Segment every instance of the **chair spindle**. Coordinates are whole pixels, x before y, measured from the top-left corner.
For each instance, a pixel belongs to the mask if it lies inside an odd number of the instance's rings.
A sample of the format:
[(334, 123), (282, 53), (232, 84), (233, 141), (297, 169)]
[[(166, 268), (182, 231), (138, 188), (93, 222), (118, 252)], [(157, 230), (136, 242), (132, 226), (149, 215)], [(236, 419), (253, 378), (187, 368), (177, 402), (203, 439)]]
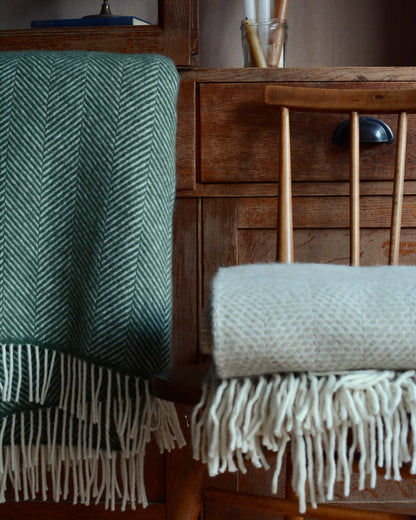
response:
[(358, 266), (360, 262), (360, 202), (359, 169), (359, 116), (357, 111), (352, 111), (350, 118), (350, 264), (353, 266)]
[(289, 114), (289, 109), (285, 107), (281, 107), (281, 135), (280, 158), (281, 163), (279, 181), (278, 204), (279, 211), (278, 212), (278, 248), (279, 246), (278, 257), (279, 261), (285, 263), (292, 263), (294, 260), (292, 206), (291, 171), (290, 129)]
[(390, 233), (389, 265), (397, 265), (399, 262), (400, 238), (403, 201), (405, 166), (405, 160), (407, 140), (407, 112), (400, 112), (398, 120), (398, 127), (395, 164), (393, 197)]

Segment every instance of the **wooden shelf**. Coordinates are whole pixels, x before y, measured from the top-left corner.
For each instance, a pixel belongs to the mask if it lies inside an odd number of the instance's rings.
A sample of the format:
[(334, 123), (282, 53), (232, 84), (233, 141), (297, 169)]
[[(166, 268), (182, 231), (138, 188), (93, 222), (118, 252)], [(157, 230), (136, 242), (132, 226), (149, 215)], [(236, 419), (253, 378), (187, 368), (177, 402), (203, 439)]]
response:
[(160, 26), (118, 26), (112, 27), (104, 26), (100, 27), (58, 28), (36, 29), (10, 30), (0, 31), (0, 46), (2, 50), (16, 50), (53, 48), (55, 50), (80, 50), (107, 51), (125, 53), (143, 52), (143, 47), (150, 52), (164, 52), (163, 31)]
[(159, 26), (118, 26), (63, 28), (8, 30), (0, 31), (0, 51), (39, 49), (52, 50), (84, 50), (126, 53), (159, 53), (171, 57), (177, 66), (187, 66), (198, 65), (198, 27), (197, 2), (193, 0), (159, 0)]
[(201, 83), (247, 83), (280, 82), (295, 82), (299, 83), (310, 82), (338, 82), (342, 81), (357, 82), (397, 82), (416, 81), (416, 67), (301, 67), (275, 68), (179, 68), (182, 80), (192, 80)]

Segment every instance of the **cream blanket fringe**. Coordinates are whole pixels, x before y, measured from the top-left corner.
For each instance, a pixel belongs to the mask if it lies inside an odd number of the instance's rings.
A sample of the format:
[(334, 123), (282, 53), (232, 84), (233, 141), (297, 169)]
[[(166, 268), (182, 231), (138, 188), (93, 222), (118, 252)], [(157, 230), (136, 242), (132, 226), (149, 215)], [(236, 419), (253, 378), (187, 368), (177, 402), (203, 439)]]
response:
[[(173, 403), (162, 401), (150, 395), (147, 381), (117, 373), (109, 369), (92, 365), (70, 355), (27, 345), (0, 345), (3, 353), (5, 379), (0, 382), (0, 399), (5, 403), (16, 403), (22, 399), (38, 405), (38, 409), (27, 410), (0, 419), (0, 502), (6, 501), (6, 489), (11, 485), (15, 500), (36, 499), (39, 493), (43, 499), (52, 498), (56, 501), (69, 499), (70, 494), (74, 504), (81, 503), (87, 505), (103, 501), (106, 508), (114, 509), (118, 500), (123, 511), (128, 502), (134, 510), (137, 504), (148, 505), (143, 476), (145, 450), (153, 435), (161, 451), (173, 449), (176, 444), (181, 448), (185, 443)], [(25, 370), (28, 375), (28, 395), (23, 395), (22, 366), (13, 362), (13, 349), (18, 349), (19, 360), (27, 350), (29, 362)], [(53, 389), (51, 383), (54, 371), (60, 374), (61, 384), (58, 407), (45, 407)], [(115, 422), (120, 451), (112, 451), (110, 441), (110, 421)], [(129, 389), (133, 381), (136, 396)], [(46, 431), (47, 443), (40, 441)], [(100, 399), (104, 391), (105, 401)]]
[[(334, 374), (292, 373), (252, 378), (247, 377), (222, 380), (213, 379), (205, 385), (203, 396), (192, 417), (192, 431), (194, 458), (208, 464), (209, 475), (214, 476), (227, 470), (246, 472), (246, 461), (250, 461), (255, 467), (269, 469), (263, 450), (267, 448), (277, 454), (271, 490), (276, 494), (285, 450), (290, 442), (293, 470), (292, 486), (299, 498), (300, 513), (305, 512), (307, 499), (306, 488), (307, 482), (310, 503), (315, 507), (317, 503), (333, 499), (335, 481), (344, 481), (344, 495), (349, 496), (354, 455), (359, 455), (359, 490), (376, 485), (377, 467), (385, 467), (385, 479), (401, 480), (400, 469), (404, 463), (411, 462), (411, 473), (416, 474), (416, 374), (414, 370), (403, 372), (366, 370)], [(350, 431), (352, 442), (348, 441)]]

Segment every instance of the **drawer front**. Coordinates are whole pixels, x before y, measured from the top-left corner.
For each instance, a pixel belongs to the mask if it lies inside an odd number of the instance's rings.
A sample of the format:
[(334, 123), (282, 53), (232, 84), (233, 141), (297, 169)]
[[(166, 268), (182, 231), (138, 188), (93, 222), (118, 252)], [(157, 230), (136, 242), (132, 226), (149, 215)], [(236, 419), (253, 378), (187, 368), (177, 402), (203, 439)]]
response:
[[(264, 83), (237, 83), (219, 84), (200, 84), (200, 181), (206, 183), (229, 182), (270, 182), (276, 180), (279, 161), (279, 110), (263, 103)], [(294, 181), (344, 181), (349, 179), (349, 168), (348, 145), (336, 145), (332, 143), (332, 135), (337, 126), (349, 116), (343, 114), (291, 113), (292, 148), (292, 168)], [(386, 144), (362, 144), (361, 149), (361, 166), (360, 171), (362, 180), (388, 180), (392, 178), (394, 165), (395, 146)], [(409, 115), (409, 125), (406, 179), (416, 179), (416, 116)], [(333, 83), (310, 83), (314, 86), (369, 88), (374, 87), (386, 88), (386, 83), (357, 82)], [(380, 115), (396, 135), (397, 116)], [(396, 82), (394, 88), (416, 88), (416, 82)]]

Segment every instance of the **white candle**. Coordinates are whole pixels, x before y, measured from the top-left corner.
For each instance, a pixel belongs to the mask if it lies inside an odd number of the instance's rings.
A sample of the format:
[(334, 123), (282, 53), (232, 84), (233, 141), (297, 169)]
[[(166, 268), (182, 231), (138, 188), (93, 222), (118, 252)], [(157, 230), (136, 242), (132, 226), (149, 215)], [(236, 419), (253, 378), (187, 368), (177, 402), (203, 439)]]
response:
[(258, 19), (261, 20), (268, 20), (270, 19), (271, 11), (271, 7), (270, 0), (257, 0), (259, 1), (258, 6)]
[(255, 20), (256, 18), (256, 13), (255, 0), (244, 0), (244, 17), (247, 19), (251, 20)]
[(270, 11), (270, 0), (258, 0), (258, 19), (260, 23), (258, 29), (258, 33), (260, 41), (262, 46), (267, 45), (269, 38), (269, 32), (267, 23), (270, 19), (271, 12)]

